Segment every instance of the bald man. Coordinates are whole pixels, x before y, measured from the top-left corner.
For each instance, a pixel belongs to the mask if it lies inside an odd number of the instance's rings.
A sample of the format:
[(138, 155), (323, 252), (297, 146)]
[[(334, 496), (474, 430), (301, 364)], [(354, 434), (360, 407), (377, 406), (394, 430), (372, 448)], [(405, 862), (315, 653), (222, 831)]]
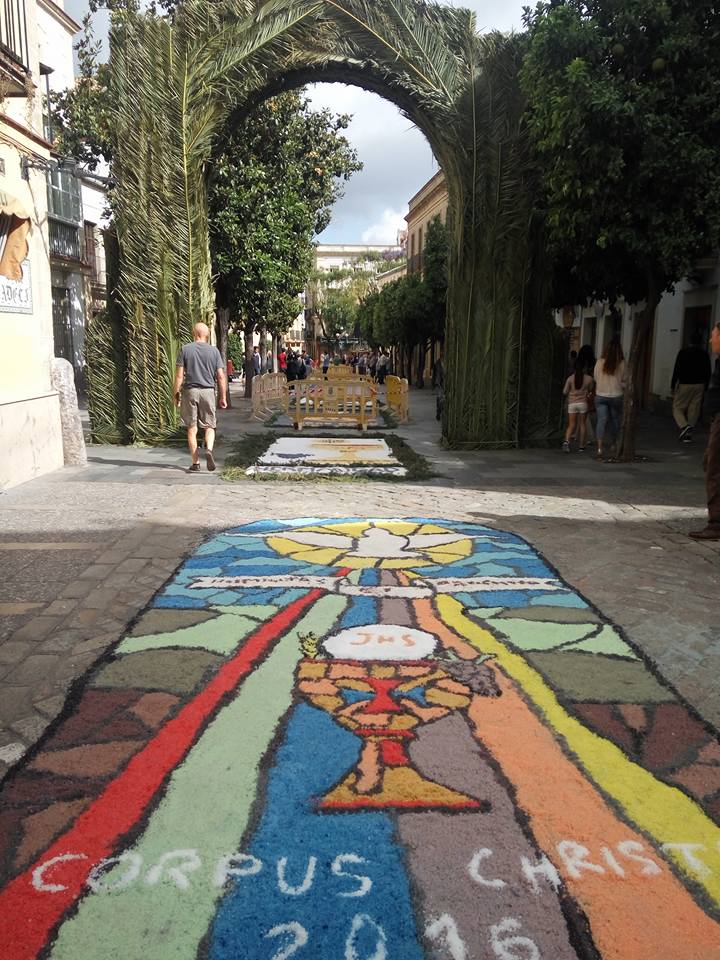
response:
[(193, 328), (194, 342), (183, 346), (177, 358), (173, 394), (176, 405), (180, 408), (183, 422), (187, 430), (188, 444), (192, 461), (189, 472), (195, 473), (200, 471), (197, 437), (198, 425), (205, 429), (205, 449), (207, 469), (213, 472), (216, 468), (213, 452), (217, 422), (216, 417), (216, 384), (219, 391), (219, 407), (224, 410), (227, 406), (227, 379), (222, 357), (218, 349), (209, 343), (210, 329), (205, 323), (197, 323)]

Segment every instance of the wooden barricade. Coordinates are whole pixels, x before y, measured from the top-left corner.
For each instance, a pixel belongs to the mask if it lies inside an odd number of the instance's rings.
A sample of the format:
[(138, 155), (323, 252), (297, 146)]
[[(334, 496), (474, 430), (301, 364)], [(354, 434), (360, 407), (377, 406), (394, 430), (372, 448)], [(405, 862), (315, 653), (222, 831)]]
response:
[(303, 426), (315, 422), (345, 424), (355, 425), (366, 431), (369, 424), (376, 421), (378, 413), (377, 406), (377, 393), (374, 385), (365, 380), (349, 380), (344, 379), (333, 382), (314, 379), (294, 382), (294, 398), (291, 404), (290, 413), (298, 430), (302, 430)]
[(386, 401), (390, 410), (399, 422), (406, 422), (409, 416), (409, 398), (408, 381), (393, 375), (388, 375), (385, 380), (386, 390)]
[(327, 375), (327, 379), (330, 380), (355, 379), (351, 365), (341, 364), (335, 365), (331, 364), (328, 368)]
[(253, 416), (258, 417), (275, 412), (287, 412), (289, 401), (287, 380), (285, 373), (279, 372), (252, 377), (252, 396)]

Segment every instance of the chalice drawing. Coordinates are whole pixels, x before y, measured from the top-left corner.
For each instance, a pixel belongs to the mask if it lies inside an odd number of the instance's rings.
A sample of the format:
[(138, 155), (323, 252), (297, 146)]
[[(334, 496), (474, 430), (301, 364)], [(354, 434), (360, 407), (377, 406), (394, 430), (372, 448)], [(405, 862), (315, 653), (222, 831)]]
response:
[[(456, 680), (440, 660), (378, 659), (304, 658), (298, 665), (298, 689), (310, 704), (328, 712), (334, 720), (362, 740), (357, 766), (317, 802), (318, 809), (326, 811), (378, 808), (476, 810), (482, 806), (478, 799), (440, 784), (424, 776), (413, 766), (408, 750), (419, 726), (438, 720), (469, 705), (474, 692), (469, 684)], [(385, 631), (386, 643), (405, 640), (404, 652), (409, 653), (414, 645), (413, 629), (377, 627)]]

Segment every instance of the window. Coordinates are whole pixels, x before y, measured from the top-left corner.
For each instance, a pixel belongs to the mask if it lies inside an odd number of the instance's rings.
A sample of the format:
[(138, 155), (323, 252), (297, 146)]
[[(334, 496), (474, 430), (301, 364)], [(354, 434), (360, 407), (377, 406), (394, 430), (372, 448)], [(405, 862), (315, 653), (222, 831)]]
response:
[(93, 278), (97, 278), (98, 274), (98, 268), (97, 247), (95, 235), (95, 224), (85, 221), (84, 224), (84, 257), (85, 261), (91, 270)]
[(29, 68), (28, 43), (24, 0), (4, 0), (0, 7), (0, 49), (13, 60), (25, 68)]
[(70, 291), (67, 287), (52, 286), (52, 304), (54, 347), (55, 356), (62, 357), (74, 364), (74, 351), (73, 338), (70, 317)]
[(79, 181), (73, 171), (61, 169), (56, 164), (48, 173), (48, 211), (50, 216), (79, 226), (82, 222), (82, 205)]

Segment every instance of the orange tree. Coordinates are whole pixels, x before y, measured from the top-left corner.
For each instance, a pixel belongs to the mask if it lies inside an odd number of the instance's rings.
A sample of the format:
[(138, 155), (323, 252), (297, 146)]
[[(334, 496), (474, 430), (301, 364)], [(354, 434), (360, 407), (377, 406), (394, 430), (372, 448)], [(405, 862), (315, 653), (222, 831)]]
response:
[(556, 267), (556, 298), (559, 306), (571, 293), (580, 300), (625, 298), (629, 303), (645, 302), (643, 311), (636, 315), (628, 366), (630, 376), (626, 391), (620, 459), (631, 460), (635, 454), (635, 430), (642, 364), (648, 359), (656, 310), (663, 293), (691, 272), (696, 262), (720, 244), (720, 6), (713, 0), (550, 0), (524, 12), (529, 38), (521, 79), (528, 101), (528, 115), (540, 188), (539, 206), (546, 224), (549, 248)]

